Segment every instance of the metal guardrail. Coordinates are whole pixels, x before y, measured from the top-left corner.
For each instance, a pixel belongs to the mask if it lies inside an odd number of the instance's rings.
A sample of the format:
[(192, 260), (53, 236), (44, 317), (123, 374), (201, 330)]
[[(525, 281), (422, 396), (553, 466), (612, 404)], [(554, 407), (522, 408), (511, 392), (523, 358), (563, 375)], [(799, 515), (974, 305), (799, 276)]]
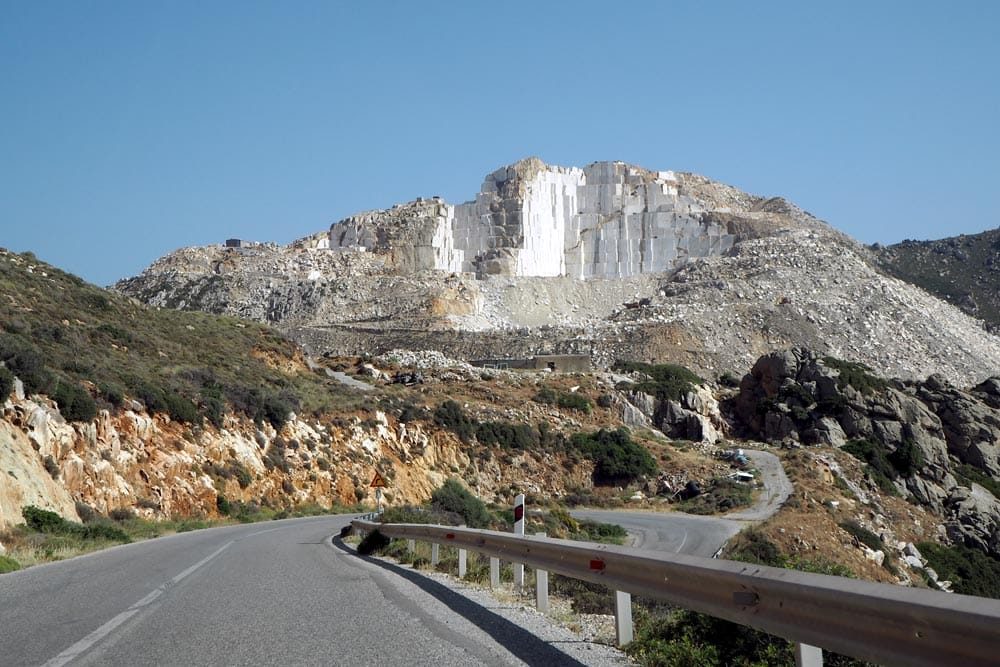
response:
[(811, 647), (818, 647), (886, 665), (1000, 665), (1000, 601), (743, 563), (675, 554), (641, 552), (630, 548), (492, 531), (419, 524), (383, 524), (354, 519), (353, 528), (364, 533), (377, 530), (387, 537), (416, 539), (472, 551), (602, 585), (612, 589), (662, 600), (678, 606), (738, 623)]

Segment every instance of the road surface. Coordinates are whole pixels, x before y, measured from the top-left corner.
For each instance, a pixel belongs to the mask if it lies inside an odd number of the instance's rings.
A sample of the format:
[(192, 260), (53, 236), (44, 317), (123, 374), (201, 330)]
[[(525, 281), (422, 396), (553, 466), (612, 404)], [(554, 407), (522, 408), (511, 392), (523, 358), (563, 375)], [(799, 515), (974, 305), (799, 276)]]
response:
[(0, 664), (5, 665), (317, 665), (581, 665), (551, 641), (545, 641), (482, 606), (475, 605), (444, 586), (390, 564), (360, 558), (334, 538), (350, 517), (340, 516), (288, 520), (196, 531), (118, 547), (70, 560), (42, 565), (0, 576)]
[(595, 510), (574, 510), (570, 513), (576, 518), (620, 525), (629, 533), (631, 545), (641, 549), (672, 552), (700, 556), (711, 557), (733, 536), (747, 526), (747, 522), (764, 520), (774, 514), (791, 493), (792, 487), (777, 456), (771, 453), (757, 450), (744, 450), (751, 460), (752, 467), (757, 469), (764, 486), (757, 501), (752, 507), (719, 517), (706, 517), (674, 512)]

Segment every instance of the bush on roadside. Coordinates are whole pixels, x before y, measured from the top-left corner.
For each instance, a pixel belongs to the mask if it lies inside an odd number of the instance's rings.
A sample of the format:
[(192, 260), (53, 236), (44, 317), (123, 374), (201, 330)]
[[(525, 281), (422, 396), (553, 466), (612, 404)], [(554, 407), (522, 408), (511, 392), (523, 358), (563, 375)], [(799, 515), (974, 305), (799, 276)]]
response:
[(443, 485), (432, 492), (431, 501), (431, 506), (436, 509), (447, 512), (451, 512), (461, 516), (467, 526), (471, 528), (486, 528), (490, 525), (491, 517), (484, 503), (472, 494), (455, 479), (447, 479)]
[(20, 563), (14, 559), (0, 554), (0, 574), (16, 571), (21, 569)]
[(627, 429), (621, 427), (615, 430), (601, 429), (597, 432), (573, 434), (569, 443), (570, 449), (578, 451), (594, 462), (595, 466), (593, 475), (595, 484), (613, 485), (618, 484), (627, 484), (647, 475), (654, 475), (657, 469), (656, 462), (645, 447), (632, 440)]

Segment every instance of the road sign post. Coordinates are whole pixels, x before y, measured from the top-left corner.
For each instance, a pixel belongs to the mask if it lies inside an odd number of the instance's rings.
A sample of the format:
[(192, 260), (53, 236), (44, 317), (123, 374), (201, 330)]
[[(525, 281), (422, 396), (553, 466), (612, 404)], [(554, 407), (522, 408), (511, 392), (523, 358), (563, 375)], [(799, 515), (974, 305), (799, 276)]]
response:
[(376, 489), (377, 507), (379, 514), (382, 514), (382, 489), (388, 486), (387, 481), (377, 469), (369, 487)]

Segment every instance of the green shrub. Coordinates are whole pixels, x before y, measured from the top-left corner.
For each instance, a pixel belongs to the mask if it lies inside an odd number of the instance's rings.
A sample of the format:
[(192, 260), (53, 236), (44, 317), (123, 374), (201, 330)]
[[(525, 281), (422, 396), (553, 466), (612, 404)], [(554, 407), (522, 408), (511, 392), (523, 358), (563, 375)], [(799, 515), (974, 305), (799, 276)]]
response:
[(633, 482), (645, 475), (655, 474), (657, 469), (655, 461), (646, 448), (631, 439), (627, 429), (620, 427), (615, 430), (602, 429), (589, 434), (581, 433), (573, 434), (568, 445), (595, 463), (594, 478), (595, 483), (609, 485)]
[(551, 405), (556, 403), (557, 397), (556, 391), (548, 387), (543, 387), (533, 396), (532, 400), (538, 403)]
[(253, 476), (242, 462), (234, 461), (229, 466), (231, 471), (235, 477), (241, 489), (246, 489), (253, 481)]
[(628, 534), (624, 528), (616, 524), (610, 524), (586, 520), (578, 521), (578, 532), (571, 538), (577, 540), (611, 544), (623, 544)]
[(747, 529), (732, 540), (728, 559), (776, 567), (785, 567), (787, 560), (776, 544), (770, 541), (762, 531), (751, 529)]
[(614, 614), (614, 594), (608, 587), (553, 573), (550, 577), (550, 586), (553, 594), (559, 595), (570, 599), (573, 611), (579, 614)]
[(484, 503), (472, 494), (456, 480), (448, 479), (443, 485), (432, 492), (431, 501), (431, 506), (436, 509), (457, 514), (461, 516), (467, 526), (473, 528), (485, 528), (489, 526), (491, 517)]
[(167, 410), (167, 406), (165, 394), (161, 388), (147, 383), (141, 383), (133, 388), (136, 398), (141, 401), (149, 413), (165, 413)]
[(114, 407), (119, 407), (124, 403), (125, 395), (124, 389), (119, 384), (112, 382), (103, 382), (98, 385), (98, 396), (110, 404)]
[(846, 361), (827, 356), (822, 359), (823, 363), (829, 368), (840, 371), (836, 381), (839, 388), (852, 387), (864, 395), (869, 395), (888, 386), (887, 381), (872, 374), (872, 369), (861, 363)]
[(69, 524), (66, 520), (56, 513), (33, 506), (29, 505), (22, 508), (22, 515), (28, 528), (37, 532), (50, 533), (56, 533), (65, 531)]
[(194, 402), (175, 392), (164, 392), (164, 401), (166, 408), (166, 412), (172, 420), (192, 424), (201, 424), (202, 418)]
[(752, 489), (750, 485), (726, 478), (718, 478), (712, 480), (708, 488), (698, 496), (685, 500), (678, 504), (678, 508), (682, 511), (693, 514), (705, 515), (726, 512), (738, 507), (749, 506), (752, 501)]
[(21, 569), (20, 563), (14, 559), (0, 554), (0, 574), (16, 571)]
[(424, 414), (424, 410), (420, 407), (412, 403), (406, 403), (401, 409), (398, 419), (402, 424), (422, 418)]
[(467, 415), (461, 405), (453, 400), (447, 400), (436, 409), (433, 414), (434, 421), (437, 425), (454, 433), (465, 443), (470, 443), (476, 431), (477, 423)]
[(256, 415), (270, 423), (275, 429), (279, 429), (289, 418), (294, 408), (292, 397), (278, 393), (265, 393), (262, 397), (259, 414)]
[(566, 393), (561, 393), (557, 396), (556, 403), (558, 407), (566, 409), (571, 409), (588, 414), (592, 411), (592, 405), (587, 397), (576, 392), (570, 392)]
[(122, 543), (129, 543), (132, 541), (128, 535), (122, 528), (103, 522), (97, 522), (82, 526), (80, 530), (75, 532), (85, 539), (112, 541)]
[(628, 654), (644, 665), (682, 665), (693, 667), (715, 667), (719, 665), (763, 665), (774, 666), (795, 664), (792, 644), (786, 640), (734, 623), (703, 614), (684, 610), (675, 610), (665, 616), (657, 618), (643, 618), (637, 625), (635, 640), (627, 647)]
[(952, 581), (952, 588), (956, 593), (992, 598), (1000, 598), (1000, 560), (975, 549), (962, 545), (946, 546), (930, 542), (921, 542), (917, 546), (921, 554), (928, 562), (928, 566), (936, 571), (940, 580)]
[(671, 400), (678, 401), (687, 393), (693, 391), (695, 385), (703, 384), (704, 380), (688, 369), (682, 366), (673, 364), (653, 365), (640, 362), (619, 361), (614, 364), (614, 369), (623, 372), (637, 372), (646, 375), (650, 379), (634, 384), (632, 388), (638, 391), (656, 396), (659, 400)]
[(0, 402), (6, 401), (10, 394), (14, 388), (15, 376), (9, 369), (4, 366), (0, 366)]
[(32, 506), (24, 506), (22, 510), (22, 514), (29, 529), (37, 532), (54, 535), (65, 535), (87, 540), (100, 540), (127, 543), (131, 541), (127, 534), (120, 528), (99, 520), (95, 522), (83, 525), (65, 520), (58, 514)]
[(87, 390), (78, 384), (63, 380), (57, 382), (51, 396), (56, 402), (63, 417), (69, 421), (78, 421), (89, 422), (97, 415), (97, 407), (96, 403)]
[(538, 436), (530, 426), (525, 424), (515, 424), (508, 422), (482, 422), (477, 425), (475, 432), (478, 442), (485, 445), (498, 445), (506, 449), (522, 450), (532, 448), (538, 444)]
[(838, 525), (850, 534), (861, 543), (865, 545), (874, 551), (882, 550), (885, 555), (882, 565), (883, 568), (891, 572), (894, 568), (892, 555), (891, 551), (887, 548), (880, 537), (853, 520), (849, 520), (838, 524)]
[(865, 439), (854, 439), (844, 444), (841, 449), (859, 460), (867, 463), (866, 471), (872, 478), (880, 489), (893, 495), (899, 495), (899, 491), (892, 482), (892, 478), (896, 476), (896, 469), (889, 460), (886, 447), (880, 443)]
[(922, 451), (916, 444), (911, 441), (905, 441), (894, 450), (887, 455), (888, 462), (904, 477), (908, 477), (917, 473), (924, 464), (924, 460)]
[(0, 337), (0, 361), (3, 361), (8, 370), (22, 381), (26, 393), (30, 394), (47, 392), (52, 382), (52, 375), (45, 366), (43, 356), (40, 350), (19, 334), (2, 333)]

